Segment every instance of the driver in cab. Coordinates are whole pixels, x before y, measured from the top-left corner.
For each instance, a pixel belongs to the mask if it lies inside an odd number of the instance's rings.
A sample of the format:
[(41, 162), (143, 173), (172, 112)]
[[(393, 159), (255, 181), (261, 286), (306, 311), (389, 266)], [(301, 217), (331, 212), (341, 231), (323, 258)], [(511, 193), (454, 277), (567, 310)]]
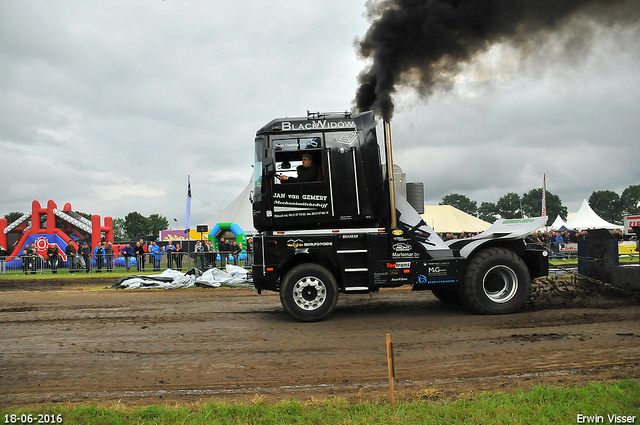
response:
[(287, 182), (312, 182), (319, 181), (319, 166), (313, 163), (313, 157), (309, 154), (302, 154), (302, 165), (300, 165), (296, 168), (297, 172), (297, 177), (290, 177), (286, 175), (279, 175), (280, 179)]

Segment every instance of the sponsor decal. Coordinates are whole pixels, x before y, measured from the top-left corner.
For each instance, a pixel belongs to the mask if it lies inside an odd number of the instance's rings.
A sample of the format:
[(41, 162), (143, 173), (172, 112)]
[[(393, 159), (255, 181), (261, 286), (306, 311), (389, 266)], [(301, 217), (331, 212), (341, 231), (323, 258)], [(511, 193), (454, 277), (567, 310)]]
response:
[(277, 151), (286, 150), (290, 151), (297, 150), (301, 150), (317, 148), (321, 146), (321, 137), (311, 137), (309, 138), (289, 139), (281, 140), (277, 139), (273, 141), (273, 146)]
[(384, 273), (374, 273), (374, 284), (379, 285), (385, 284), (388, 276), (387, 272), (382, 272)]
[(296, 239), (294, 240), (291, 239), (287, 241), (287, 246), (291, 248), (296, 248), (304, 246), (304, 242), (303, 241), (299, 239)]
[(431, 279), (427, 282), (430, 283), (455, 283), (456, 281), (455, 279), (449, 278), (448, 279), (442, 278), (434, 278), (436, 279)]
[(407, 269), (411, 267), (411, 262), (396, 262), (394, 263), (387, 263), (387, 268), (390, 269)]
[(444, 283), (454, 283), (457, 281), (454, 279), (450, 277), (452, 276), (439, 277), (429, 278), (423, 275), (418, 275), (417, 283), (420, 284)]
[(411, 251), (412, 248), (411, 247), (408, 243), (397, 243), (392, 246), (392, 249), (397, 252), (407, 252)]
[(392, 277), (390, 281), (393, 282), (408, 282), (408, 277)]
[(433, 267), (430, 266), (428, 269), (429, 276), (442, 276), (448, 274), (448, 269), (437, 266)]
[(419, 258), (419, 253), (415, 252), (392, 252), (392, 258), (407, 259)]
[(286, 121), (282, 122), (282, 131), (314, 130), (319, 129), (341, 129), (356, 128), (354, 121), (337, 121), (317, 120), (313, 120), (305, 123), (294, 123)]
[(434, 263), (428, 264), (428, 274), (430, 277), (439, 276), (444, 276), (449, 274), (449, 271), (450, 263), (444, 262), (437, 262), (439, 263)]
[(399, 229), (396, 229), (392, 231), (393, 235), (399, 236), (403, 234), (403, 231)]
[(561, 244), (559, 248), (559, 251), (564, 252), (577, 252), (578, 248), (578, 244), (576, 243), (564, 243), (566, 244)]
[(287, 242), (287, 247), (293, 248), (308, 247), (320, 247), (331, 246), (334, 244), (330, 241), (322, 242), (306, 242), (300, 239), (289, 239)]
[(304, 247), (309, 247), (326, 246), (332, 246), (333, 244), (333, 242), (329, 241), (327, 242), (315, 242), (305, 243)]

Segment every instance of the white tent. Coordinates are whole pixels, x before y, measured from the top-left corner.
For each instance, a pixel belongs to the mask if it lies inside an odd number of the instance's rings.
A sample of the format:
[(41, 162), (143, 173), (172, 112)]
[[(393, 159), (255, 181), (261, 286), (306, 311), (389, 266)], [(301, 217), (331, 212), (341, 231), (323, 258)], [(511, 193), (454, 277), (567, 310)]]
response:
[(613, 224), (606, 221), (596, 214), (589, 205), (585, 198), (579, 210), (574, 217), (564, 225), (569, 229), (575, 230), (596, 229), (618, 229), (622, 230), (623, 226)]
[(550, 226), (552, 230), (556, 231), (560, 229), (564, 226), (566, 227), (566, 223), (565, 222), (561, 217), (559, 214), (556, 218), (552, 225)]
[(450, 205), (438, 205), (436, 206), (425, 206), (425, 211), (421, 216), (429, 226), (431, 226), (435, 231), (440, 233), (445, 232), (457, 233), (466, 232), (481, 232), (489, 228), (492, 225), (476, 217), (470, 215)]
[(253, 234), (257, 232), (253, 226), (252, 207), (250, 200), (250, 195), (252, 188), (252, 182), (249, 182), (242, 192), (230, 204), (217, 214), (205, 221), (205, 222), (211, 230), (217, 223), (235, 223), (247, 234)]

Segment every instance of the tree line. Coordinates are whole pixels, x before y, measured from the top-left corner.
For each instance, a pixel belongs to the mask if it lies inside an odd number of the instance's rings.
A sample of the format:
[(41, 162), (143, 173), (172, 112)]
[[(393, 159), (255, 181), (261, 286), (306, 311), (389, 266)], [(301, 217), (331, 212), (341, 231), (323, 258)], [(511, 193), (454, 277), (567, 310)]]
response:
[[(542, 188), (535, 188), (521, 196), (514, 192), (510, 192), (501, 197), (495, 203), (484, 201), (478, 206), (477, 202), (462, 194), (454, 193), (443, 196), (439, 205), (450, 205), (485, 221), (492, 223), (497, 219), (507, 219), (540, 216), (542, 212)], [(623, 224), (624, 215), (640, 214), (640, 185), (630, 185), (620, 195), (614, 191), (609, 190), (593, 191), (588, 200), (591, 207), (602, 219), (615, 224)], [(559, 215), (566, 221), (568, 212), (560, 197), (546, 190), (546, 203), (547, 215), (552, 221)]]

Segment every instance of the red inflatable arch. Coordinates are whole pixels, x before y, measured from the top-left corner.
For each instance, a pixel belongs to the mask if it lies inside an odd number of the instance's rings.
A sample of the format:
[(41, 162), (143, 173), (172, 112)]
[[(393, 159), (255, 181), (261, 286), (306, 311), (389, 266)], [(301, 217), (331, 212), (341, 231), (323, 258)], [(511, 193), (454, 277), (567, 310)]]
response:
[[(0, 217), (0, 245), (5, 246), (9, 251), (9, 236), (13, 234), (13, 240), (18, 239), (13, 247), (10, 257), (21, 255), (25, 243), (32, 243), (37, 239), (45, 239), (53, 243), (57, 243), (63, 256), (69, 240), (81, 239), (86, 240), (90, 239), (92, 248), (98, 245), (102, 239), (102, 233), (104, 233), (104, 240), (113, 242), (113, 217), (105, 217), (103, 226), (99, 215), (92, 215), (90, 221), (74, 212), (70, 203), (66, 203), (61, 211), (53, 200), (49, 200), (45, 209), (36, 199), (32, 203), (32, 210), (9, 225), (6, 219)], [(72, 242), (77, 250), (77, 243)]]

